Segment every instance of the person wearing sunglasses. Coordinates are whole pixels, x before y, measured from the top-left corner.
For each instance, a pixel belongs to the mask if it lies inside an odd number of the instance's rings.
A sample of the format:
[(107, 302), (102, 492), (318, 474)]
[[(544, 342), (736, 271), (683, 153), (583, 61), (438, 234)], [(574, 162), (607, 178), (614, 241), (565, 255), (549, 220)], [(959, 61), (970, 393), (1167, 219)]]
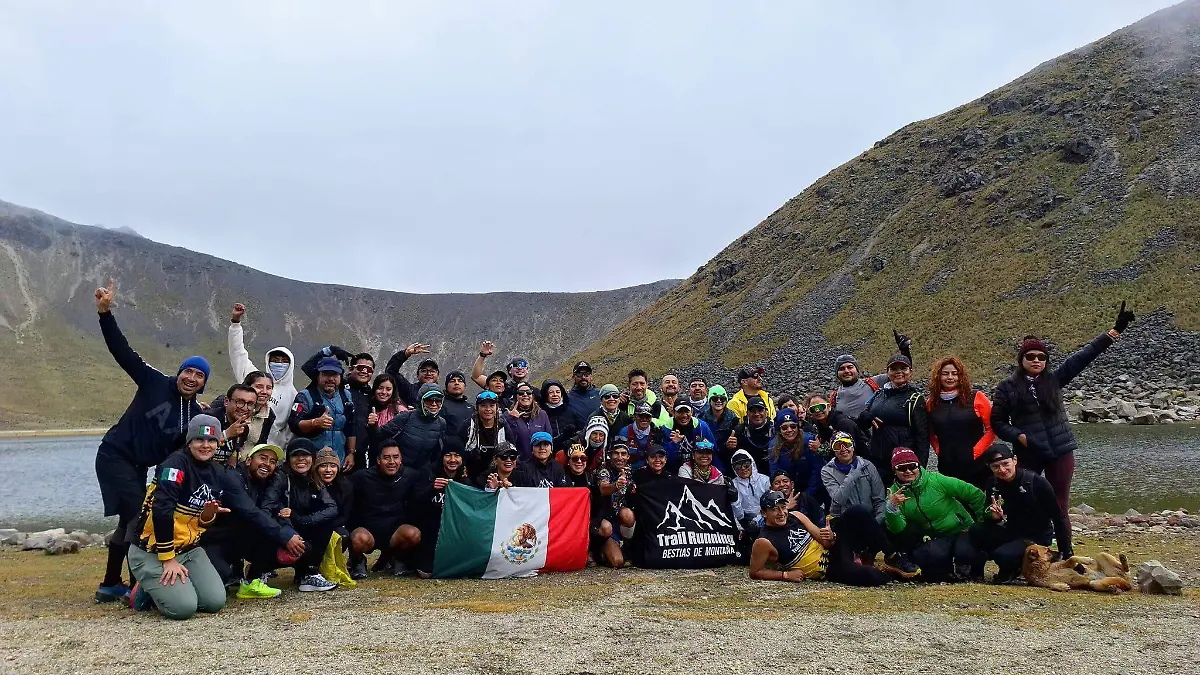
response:
[(573, 442), (565, 452), (565, 471), (568, 487), (579, 487), (591, 489), (595, 486), (595, 474), (588, 467), (588, 456), (585, 446), (578, 442)]
[(714, 384), (708, 391), (708, 404), (703, 413), (698, 416), (700, 420), (707, 424), (714, 437), (718, 455), (728, 467), (733, 450), (728, 449), (727, 444), (739, 421), (735, 413), (729, 410), (727, 406), (728, 396), (723, 386)]
[(653, 414), (650, 407), (643, 402), (635, 406), (633, 423), (626, 426), (616, 434), (627, 439), (630, 456), (629, 464), (632, 469), (638, 469), (645, 465), (645, 460), (652, 445), (662, 445), (663, 435), (662, 429), (653, 425)]
[(824, 393), (813, 392), (805, 396), (802, 404), (807, 411), (807, 420), (820, 448), (818, 452), (827, 460), (832, 456), (832, 438), (839, 432), (849, 435), (853, 441), (856, 448), (866, 447), (869, 442), (868, 438), (848, 416), (841, 411), (834, 408)]
[(511, 442), (504, 442), (497, 448), (491, 469), (476, 478), (476, 485), (482, 489), (489, 491), (496, 491), (503, 488), (516, 487), (531, 487), (519, 466), (518, 450)]
[(594, 417), (602, 417), (608, 425), (608, 437), (614, 437), (619, 434), (622, 429), (635, 422), (633, 415), (633, 406), (621, 406), (622, 394), (616, 385), (610, 383), (602, 386), (600, 390), (600, 406), (588, 419), (588, 424)]
[(760, 398), (765, 402), (768, 419), (773, 419), (776, 414), (776, 409), (769, 393), (762, 388), (762, 377), (764, 370), (760, 367), (743, 367), (738, 374), (738, 378), (740, 389), (728, 400), (728, 408), (737, 415), (740, 420), (745, 420), (747, 415), (747, 402), (754, 398)]
[(600, 405), (600, 389), (592, 383), (593, 369), (587, 361), (580, 361), (574, 365), (572, 374), (573, 384), (567, 396), (569, 407), (579, 420), (586, 421), (590, 416)]
[(372, 408), (371, 401), (373, 394), (371, 383), (375, 366), (373, 358), (368, 352), (354, 354), (336, 345), (329, 345), (318, 351), (301, 366), (301, 371), (313, 379), (317, 379), (317, 364), (322, 358), (331, 357), (347, 365), (342, 378), (343, 389), (348, 392), (353, 414), (346, 426), (347, 434), (352, 433), (355, 439), (353, 459), (347, 466), (348, 470), (356, 466), (362, 467), (367, 461), (371, 439), (371, 432), (369, 419)]
[(890, 484), (892, 477), (890, 458), (897, 447), (909, 448), (915, 452), (922, 466), (928, 465), (929, 449), (928, 413), (922, 391), (911, 382), (912, 363), (909, 357), (901, 353), (893, 356), (888, 363), (888, 385), (875, 392), (857, 421), (859, 428), (870, 435), (870, 444), (863, 448), (862, 455), (875, 464), (885, 484)]
[(384, 441), (394, 441), (401, 449), (403, 466), (418, 472), (423, 471), (440, 456), (443, 437), (446, 431), (446, 420), (440, 415), (444, 401), (444, 392), (438, 383), (427, 383), (422, 385), (419, 391), (419, 406), (415, 409), (399, 413), (387, 424), (379, 430), (379, 438)]
[(385, 366), (384, 371), (394, 377), (398, 396), (402, 402), (413, 408), (418, 408), (420, 389), (424, 384), (438, 384), (440, 376), (440, 369), (438, 364), (433, 358), (425, 358), (418, 364), (415, 383), (410, 381), (402, 372), (402, 368), (409, 358), (415, 355), (430, 353), (429, 345), (420, 343), (414, 343), (392, 355)]
[(506, 431), (499, 410), (499, 394), (493, 391), (484, 390), (477, 395), (475, 405), (475, 413), (460, 433), (463, 440), (465, 465), (469, 476), (475, 478), (490, 470), (496, 449), (500, 444), (506, 442)]
[[(530, 369), (528, 360), (521, 357), (512, 359), (507, 365), (506, 371), (496, 371), (505, 373), (507, 379), (504, 390), (501, 394), (501, 406), (506, 409), (511, 408), (515, 401), (517, 385), (527, 381)], [(486, 340), (481, 343), (478, 355), (471, 373), (471, 379), (482, 388), (488, 388), (495, 373), (485, 378), (484, 371), (486, 360), (495, 353), (495, 344), (490, 340)]]
[(772, 440), (775, 434), (773, 423), (768, 413), (768, 404), (762, 397), (756, 396), (751, 398), (747, 406), (745, 420), (738, 423), (726, 444), (725, 451), (729, 457), (737, 449), (746, 450), (754, 459), (760, 473), (769, 473), (769, 454)]
[(1045, 476), (1054, 489), (1062, 512), (1067, 513), (1069, 507), (1070, 489), (1075, 466), (1074, 453), (1077, 443), (1069, 424), (1061, 390), (1102, 353), (1114, 344), (1136, 317), (1123, 301), (1113, 328), (1097, 337), (1066, 359), (1056, 369), (1050, 369), (1049, 352), (1045, 343), (1034, 336), (1025, 336), (1017, 356), (1017, 369), (998, 385), (994, 394), (991, 421), (992, 428), (998, 437), (1012, 445), (1020, 462), (1025, 468)]
[(940, 473), (967, 481), (982, 489), (991, 476), (986, 464), (977, 459), (995, 442), (995, 435), (990, 428), (991, 402), (983, 391), (973, 391), (966, 365), (955, 356), (946, 356), (935, 363), (930, 376), (926, 404), (929, 415), (930, 443), (938, 458), (937, 468)]
[(504, 417), (507, 439), (517, 447), (522, 462), (528, 461), (532, 453), (532, 436), (538, 432), (550, 433), (551, 429), (549, 418), (546, 412), (539, 407), (533, 385), (527, 382), (520, 382), (515, 389), (515, 404), (509, 409)]
[(802, 430), (798, 416), (792, 409), (782, 408), (776, 415), (774, 427), (776, 432), (769, 445), (768, 454), (770, 472), (785, 471), (793, 481), (797, 490), (821, 499), (823, 490), (820, 480), (820, 472), (824, 462), (811, 446), (811, 442), (815, 437)]
[(921, 571), (921, 580), (932, 583), (977, 580), (973, 570), (981, 570), (982, 556), (972, 544), (968, 531), (971, 526), (985, 517), (985, 494), (968, 482), (923, 469), (914, 450), (904, 447), (894, 449), (891, 465), (896, 478), (888, 493), (885, 509), (884, 522), (897, 552), (906, 554)]

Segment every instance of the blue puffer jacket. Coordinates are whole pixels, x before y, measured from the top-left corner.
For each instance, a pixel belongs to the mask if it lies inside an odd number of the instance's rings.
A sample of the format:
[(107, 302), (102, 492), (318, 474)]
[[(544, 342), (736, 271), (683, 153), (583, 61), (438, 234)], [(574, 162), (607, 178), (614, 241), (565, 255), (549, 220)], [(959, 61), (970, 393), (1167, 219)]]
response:
[(203, 412), (194, 397), (184, 398), (177, 388), (176, 377), (168, 376), (149, 365), (130, 346), (118, 326), (111, 312), (99, 313), (99, 322), (106, 345), (117, 363), (138, 387), (132, 401), (117, 423), (108, 430), (101, 443), (99, 454), (117, 457), (141, 468), (159, 465), (173, 450), (182, 447), (188, 423), (192, 417)]
[[(430, 415), (422, 403), (418, 408), (399, 413), (378, 432), (379, 441), (395, 439), (401, 451), (403, 467), (419, 472), (424, 471), (434, 458), (440, 457), (442, 438), (446, 432), (446, 422), (440, 415)], [(418, 392), (418, 402), (422, 401), (425, 394), (430, 391), (441, 391), (439, 385), (428, 383), (421, 386)]]

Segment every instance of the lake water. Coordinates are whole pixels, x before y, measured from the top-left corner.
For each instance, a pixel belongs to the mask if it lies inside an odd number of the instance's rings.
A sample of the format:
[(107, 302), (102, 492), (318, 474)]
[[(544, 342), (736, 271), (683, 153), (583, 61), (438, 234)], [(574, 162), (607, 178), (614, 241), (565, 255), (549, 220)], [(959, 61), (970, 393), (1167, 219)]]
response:
[[(1200, 428), (1186, 425), (1145, 427), (1099, 424), (1074, 426), (1080, 446), (1071, 503), (1085, 502), (1103, 511), (1122, 512), (1131, 507), (1143, 512), (1180, 507), (1193, 512), (1200, 510)], [(115, 527), (115, 518), (101, 518), (102, 508), (94, 471), (94, 460), (100, 437), (0, 439), (0, 526), (27, 530), (61, 527), (99, 531)]]

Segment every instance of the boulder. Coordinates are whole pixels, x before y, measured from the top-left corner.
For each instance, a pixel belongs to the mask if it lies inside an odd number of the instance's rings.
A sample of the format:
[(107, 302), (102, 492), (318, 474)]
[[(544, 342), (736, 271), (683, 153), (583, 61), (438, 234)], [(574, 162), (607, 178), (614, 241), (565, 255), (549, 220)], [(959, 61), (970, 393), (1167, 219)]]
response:
[(1138, 413), (1136, 407), (1130, 402), (1120, 399), (1116, 399), (1117, 404), (1116, 409), (1116, 414), (1120, 417), (1126, 419), (1133, 419)]
[(42, 550), (46, 548), (55, 540), (66, 536), (66, 531), (62, 527), (49, 530), (28, 534), (23, 543), (24, 550)]
[(18, 546), (22, 545), (25, 539), (25, 535), (13, 529), (0, 529), (0, 546)]
[(81, 544), (75, 539), (68, 537), (59, 537), (50, 542), (51, 543), (44, 548), (44, 552), (48, 555), (54, 555), (68, 553), (78, 553)]
[(1193, 516), (1184, 516), (1180, 518), (1180, 525), (1184, 527), (1193, 528), (1200, 528), (1200, 518)]
[(88, 546), (91, 542), (91, 536), (87, 531), (81, 530), (76, 530), (69, 533), (67, 537), (76, 541), (82, 546)]
[(1083, 515), (1093, 515), (1096, 513), (1096, 509), (1085, 503), (1081, 503), (1077, 508), (1079, 513)]
[(1137, 573), (1136, 582), (1140, 591), (1144, 593), (1158, 594), (1182, 595), (1183, 582), (1179, 575), (1164, 566), (1156, 559), (1144, 562)]
[(1083, 419), (1085, 410), (1083, 405), (1076, 403), (1070, 403), (1066, 407), (1066, 411), (1069, 419), (1074, 420), (1087, 421)]
[(1134, 517), (1138, 517), (1142, 515), (1142, 514), (1134, 509), (1130, 508), (1123, 515), (1127, 518)]
[(1152, 412), (1148, 410), (1140, 411), (1130, 419), (1134, 425), (1153, 425), (1157, 423), (1157, 416)]

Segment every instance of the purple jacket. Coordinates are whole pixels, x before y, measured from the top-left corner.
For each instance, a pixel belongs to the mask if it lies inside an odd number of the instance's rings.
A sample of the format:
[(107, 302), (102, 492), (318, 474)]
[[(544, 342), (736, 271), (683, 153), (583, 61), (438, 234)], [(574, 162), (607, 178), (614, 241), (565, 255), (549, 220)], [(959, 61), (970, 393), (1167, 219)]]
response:
[(527, 420), (523, 418), (515, 417), (505, 414), (504, 419), (506, 439), (518, 449), (520, 461), (524, 462), (529, 460), (531, 456), (531, 438), (534, 433), (541, 431), (553, 434), (547, 413), (543, 410), (539, 410), (538, 415)]

